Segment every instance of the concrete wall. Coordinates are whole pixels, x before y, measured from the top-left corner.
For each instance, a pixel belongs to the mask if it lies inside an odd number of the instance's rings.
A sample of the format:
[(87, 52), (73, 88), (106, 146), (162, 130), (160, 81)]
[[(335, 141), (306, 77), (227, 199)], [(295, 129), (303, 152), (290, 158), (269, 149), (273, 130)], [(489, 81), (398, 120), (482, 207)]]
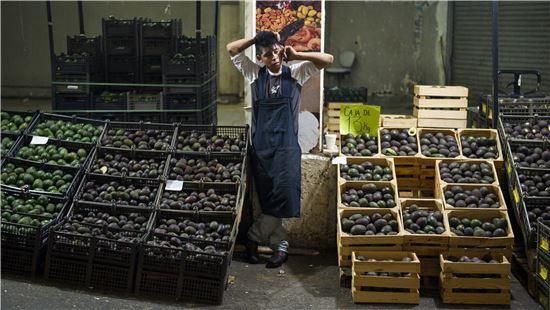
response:
[[(44, 1), (1, 2), (2, 14), (2, 55), (1, 59), (2, 69), (2, 96), (50, 96), (50, 61), (47, 26), (46, 6)], [(195, 33), (195, 2), (171, 1), (83, 1), (84, 25), (86, 34), (95, 35), (101, 34), (101, 18), (112, 15), (118, 18), (147, 17), (156, 20), (166, 20), (172, 18), (181, 18), (183, 25), (183, 33), (189, 36)], [(54, 34), (54, 44), (56, 53), (66, 51), (66, 36), (78, 34), (79, 30), (77, 5), (76, 1), (65, 2), (55, 1), (51, 2)], [(214, 1), (201, 3), (202, 34), (207, 35), (214, 33)]]
[(239, 72), (234, 67), (229, 57), (226, 47), (228, 43), (241, 38), (244, 36), (244, 24), (238, 21), (244, 20), (244, 3), (236, 1), (222, 1), (220, 4), (218, 47), (219, 71), (221, 75), (219, 80), (218, 91), (222, 100), (236, 101), (243, 95), (244, 80)]
[[(327, 3), (327, 18), (326, 51), (332, 53), (337, 57), (342, 51), (349, 50), (356, 52), (356, 60), (350, 77), (346, 78), (342, 84), (344, 86), (367, 86), (370, 92), (390, 92), (396, 94), (406, 94), (410, 90), (410, 86), (417, 82), (432, 84), (444, 83), (444, 73), (441, 50), (445, 51), (447, 39), (447, 2), (370, 2), (332, 1)], [(325, 85), (336, 85), (336, 80), (327, 74)]]

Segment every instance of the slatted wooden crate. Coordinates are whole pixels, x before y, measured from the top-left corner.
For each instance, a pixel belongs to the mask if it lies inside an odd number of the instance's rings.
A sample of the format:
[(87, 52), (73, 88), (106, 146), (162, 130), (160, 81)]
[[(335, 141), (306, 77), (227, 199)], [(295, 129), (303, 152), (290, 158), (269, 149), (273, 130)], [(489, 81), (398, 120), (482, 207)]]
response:
[[(360, 165), (365, 162), (370, 162), (374, 165), (382, 166), (382, 168), (389, 167), (392, 172), (392, 180), (389, 180), (393, 182), (397, 181), (395, 168), (394, 164), (394, 160), (391, 158), (369, 157), (353, 157), (346, 157), (346, 161), (348, 166), (355, 165), (353, 164)], [(347, 181), (341, 177), (341, 164), (337, 164), (337, 175), (340, 183), (345, 182)], [(363, 182), (361, 181), (356, 181), (350, 180), (349, 182)], [(372, 180), (364, 180), (367, 181), (374, 181)]]
[[(361, 211), (368, 208), (360, 207), (354, 207), (346, 206), (342, 200), (342, 195), (349, 189), (361, 189), (363, 185), (368, 184), (375, 184), (378, 189), (388, 187), (392, 190), (396, 206), (392, 208), (399, 208), (398, 189), (395, 180), (392, 181), (350, 181), (340, 182), (337, 193), (337, 204), (338, 208), (349, 210)], [(384, 207), (380, 209), (385, 209)]]
[(414, 85), (413, 115), (418, 118), (418, 127), (455, 128), (465, 128), (467, 125), (467, 111), (468, 101), (467, 103), (468, 90), (466, 87), (458, 86), (442, 86), (420, 85)]
[(443, 200), (445, 210), (478, 210), (483, 211), (487, 210), (488, 211), (495, 210), (506, 211), (507, 209), (506, 201), (500, 188), (498, 185), (472, 184), (447, 184), (439, 189), (439, 197), (444, 197), (446, 191), (450, 190), (455, 186), (460, 186), (464, 190), (469, 190), (478, 189), (482, 187), (486, 187), (489, 191), (489, 192), (493, 193), (498, 197), (498, 201), (501, 206), (498, 208), (461, 208), (453, 206), (447, 203), (445, 199), (441, 199)]
[(449, 164), (452, 163), (457, 163), (461, 164), (464, 163), (475, 164), (479, 164), (483, 163), (489, 165), (493, 174), (494, 182), (488, 184), (478, 183), (481, 185), (494, 185), (499, 186), (499, 183), (496, 169), (493, 162), (485, 160), (461, 159), (447, 159), (445, 160), (437, 160), (435, 166), (435, 178), (436, 198), (442, 198), (442, 193), (439, 189), (448, 185), (449, 184), (455, 185), (456, 184), (475, 184), (473, 183), (448, 183), (441, 179), (440, 164), (444, 162)]
[(408, 128), (417, 127), (417, 118), (411, 115), (384, 114), (380, 115), (380, 126), (383, 127), (404, 128)]
[(510, 264), (505, 256), (501, 256), (491, 255), (498, 263), (455, 262), (448, 260), (448, 255), (440, 255), (440, 262), (441, 269), (440, 280), (440, 290), (443, 303), (464, 304), (493, 304), (508, 305), (510, 302)]
[[(498, 153), (498, 157), (495, 159), (491, 158), (486, 160), (494, 162), (495, 168), (501, 169), (504, 164), (504, 159), (501, 142), (499, 136), (497, 129), (477, 129), (469, 128), (467, 129), (458, 129), (458, 135), (459, 143), (462, 136), (485, 137), (491, 138), (496, 140), (496, 145)], [(465, 157), (462, 152), (462, 146), (461, 148), (461, 153), (464, 159)]]
[[(353, 251), (401, 251), (403, 242), (402, 227), (398, 208), (388, 209), (370, 209), (358, 210), (349, 210), (341, 209), (337, 211), (337, 236), (338, 258), (340, 268), (347, 267), (351, 267), (351, 256)], [(387, 213), (391, 213), (398, 223), (398, 235), (374, 235), (370, 236), (366, 235), (352, 235), (342, 231), (341, 219), (356, 214), (366, 214), (371, 215), (378, 212), (382, 215)]]
[[(419, 281), (420, 263), (415, 254), (410, 252), (382, 252), (358, 251), (352, 253), (352, 295), (355, 303), (397, 303), (418, 304), (420, 283)], [(393, 273), (393, 275), (384, 276), (374, 275), (368, 275), (367, 272), (384, 272)], [(411, 260), (408, 262), (402, 260), (407, 256)], [(369, 261), (369, 259), (374, 259), (377, 261)], [(393, 261), (382, 261), (389, 259)]]
[(476, 218), (482, 221), (489, 221), (496, 217), (506, 219), (506, 231), (507, 235), (502, 237), (488, 237), (466, 236), (459, 236), (453, 233), (450, 225), (451, 230), (449, 242), (449, 252), (459, 249), (460, 250), (468, 249), (476, 250), (483, 249), (488, 250), (492, 253), (502, 254), (508, 258), (512, 256), (514, 240), (514, 236), (509, 217), (507, 211), (493, 210), (485, 210), (470, 209), (466, 210), (454, 210), (446, 211), (449, 222), (452, 217), (456, 217), (460, 219), (465, 218), (471, 219)]

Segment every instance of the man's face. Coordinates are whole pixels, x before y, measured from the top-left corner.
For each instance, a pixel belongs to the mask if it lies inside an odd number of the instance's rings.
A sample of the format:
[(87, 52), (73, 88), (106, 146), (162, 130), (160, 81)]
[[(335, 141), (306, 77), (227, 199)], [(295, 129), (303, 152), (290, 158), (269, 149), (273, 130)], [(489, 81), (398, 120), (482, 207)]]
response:
[(272, 72), (277, 72), (281, 69), (283, 58), (284, 51), (284, 47), (278, 44), (276, 44), (268, 48), (261, 48), (261, 55), (257, 56), (260, 61)]

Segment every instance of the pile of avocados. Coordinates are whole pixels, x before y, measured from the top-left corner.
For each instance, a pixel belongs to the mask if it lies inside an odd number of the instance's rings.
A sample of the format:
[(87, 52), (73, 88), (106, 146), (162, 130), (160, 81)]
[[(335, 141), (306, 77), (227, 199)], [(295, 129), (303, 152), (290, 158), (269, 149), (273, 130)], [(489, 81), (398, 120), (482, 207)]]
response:
[(382, 213), (373, 213), (372, 215), (362, 214), (354, 214), (349, 217), (345, 217), (341, 219), (341, 227), (343, 232), (353, 235), (397, 235), (399, 231), (397, 220), (391, 213), (380, 214)]
[(478, 158), (489, 159), (497, 159), (499, 155), (497, 147), (497, 140), (489, 137), (480, 136), (482, 137), (470, 136), (465, 135), (460, 137), (461, 141), (462, 150), (462, 154), (466, 157), (474, 159)]
[(6, 136), (2, 136), (1, 143), (0, 155), (3, 156), (5, 156), (13, 145), (15, 141), (12, 137)]
[(446, 133), (440, 132), (433, 133), (427, 132), (422, 132), (420, 139), (420, 143), (422, 155), (427, 157), (450, 158), (454, 158), (460, 156), (458, 144), (454, 135), (444, 134)]
[(246, 143), (244, 133), (235, 138), (231, 137), (228, 135), (215, 135), (204, 133), (199, 133), (195, 131), (183, 132), (177, 134), (175, 147), (177, 151), (192, 152), (204, 152), (208, 150), (216, 152), (239, 152), (245, 149)]
[(374, 137), (367, 134), (359, 135), (348, 134), (342, 137), (342, 146), (341, 150), (342, 154), (350, 156), (375, 156), (378, 152), (378, 142), (377, 137)]
[(383, 167), (380, 165), (374, 164), (370, 161), (365, 161), (360, 164), (344, 164), (340, 165), (340, 176), (344, 179), (348, 181), (389, 181), (393, 180), (393, 173), (390, 167)]
[(437, 234), (439, 235), (445, 233), (445, 228), (443, 222), (443, 215), (440, 211), (426, 210), (422, 210), (419, 206), (415, 204), (411, 204), (408, 208), (404, 208), (402, 213), (403, 219), (404, 229), (408, 232), (412, 234)]
[(138, 156), (142, 158), (130, 158), (125, 155), (120, 153), (106, 153), (98, 154), (90, 169), (91, 173), (98, 174), (103, 174), (115, 176), (120, 176), (125, 175), (129, 177), (148, 178), (156, 179), (162, 175), (165, 168), (165, 164), (166, 160), (150, 157), (145, 154)]
[(53, 219), (57, 218), (62, 211), (64, 206), (63, 202), (53, 201), (53, 199), (43, 195), (21, 195), (21, 196), (2, 191), (0, 194), (1, 200), (2, 222), (9, 223), (34, 226), (37, 227), (49, 224)]
[(130, 184), (125, 185), (117, 181), (107, 181), (90, 177), (89, 177), (83, 187), (80, 199), (87, 201), (106, 203), (110, 203), (114, 202), (121, 205), (126, 205), (135, 206), (143, 208), (151, 208), (155, 200), (158, 190), (156, 186), (150, 186), (134, 185), (132, 181), (127, 182)]
[(59, 194), (65, 194), (70, 187), (75, 175), (71, 172), (65, 172), (60, 169), (43, 170), (38, 165), (17, 166), (10, 162), (8, 162), (3, 164), (1, 171), (1, 183), (10, 186), (20, 188), (25, 186), (30, 190), (54, 193)]
[(184, 157), (186, 156), (180, 158), (172, 157), (170, 161), (170, 167), (168, 179), (172, 180), (189, 181), (220, 182), (240, 182), (241, 176), (242, 162), (229, 162), (225, 164), (220, 163), (217, 159), (213, 159), (207, 162), (201, 157)]
[[(378, 272), (374, 271), (368, 271), (370, 272), (365, 272), (362, 274), (366, 276), (389, 277), (410, 277), (412, 273), (400, 272), (386, 272), (382, 271)], [(355, 258), (360, 261), (371, 262), (400, 262), (409, 263), (413, 260), (409, 257), (405, 257), (400, 260), (390, 259), (391, 258), (383, 259), (367, 258), (363, 256), (359, 255)]]
[(492, 184), (496, 180), (493, 172), (493, 168), (490, 164), (484, 163), (476, 163), (462, 162), (464, 163), (453, 162), (449, 163), (445, 162), (441, 162), (439, 165), (440, 176), (441, 180), (447, 183), (464, 183), (487, 184)]
[(94, 237), (132, 243), (138, 243), (141, 237), (147, 230), (148, 217), (138, 213), (132, 213), (116, 215), (107, 212), (95, 211), (76, 213), (71, 215), (65, 223), (61, 226), (60, 232), (85, 236)]
[(20, 148), (15, 155), (16, 158), (35, 161), (45, 162), (49, 164), (78, 167), (87, 159), (88, 151), (82, 148), (67, 148), (62, 146), (58, 146), (54, 144), (39, 145), (35, 144), (30, 144)]
[(416, 129), (382, 129), (380, 132), (380, 137), (382, 154), (389, 156), (413, 156), (417, 154), (418, 150), (417, 140), (416, 135)]
[(498, 195), (487, 187), (483, 186), (478, 188), (466, 189), (460, 186), (453, 186), (449, 189), (448, 186), (444, 192), (444, 196), (447, 204), (456, 208), (490, 208), (497, 209), (501, 207)]
[(344, 206), (358, 208), (392, 208), (396, 206), (394, 194), (392, 188), (385, 186), (380, 186), (373, 183), (362, 184), (360, 189), (349, 188), (342, 195), (341, 199)]
[(1, 132), (23, 133), (29, 126), (33, 118), (32, 116), (24, 116), (16, 113), (10, 112), (6, 112), (2, 111), (1, 114)]
[(521, 185), (522, 192), (528, 197), (550, 197), (550, 172), (538, 172), (533, 174), (529, 173), (524, 169), (518, 169), (517, 172), (519, 181)]
[(187, 191), (175, 192), (165, 191), (162, 196), (160, 203), (160, 209), (187, 210), (218, 211), (233, 211), (236, 205), (236, 195), (228, 193), (216, 192), (216, 189), (209, 189), (205, 191), (199, 191), (185, 192)]
[(98, 140), (103, 130), (104, 125), (96, 125), (88, 123), (73, 122), (60, 120), (43, 120), (36, 125), (32, 132), (32, 135), (43, 136), (54, 139), (87, 143), (91, 143)]
[(491, 237), (503, 237), (507, 236), (507, 219), (499, 217), (492, 218), (486, 221), (476, 218), (469, 218), (465, 217), (461, 218), (455, 217), (454, 216), (449, 218), (449, 221), (451, 232), (459, 236)]
[(531, 147), (524, 145), (520, 145), (516, 149), (512, 148), (512, 154), (514, 163), (516, 163), (521, 167), (537, 168), (541, 168), (550, 169), (550, 148), (535, 147)]
[(519, 124), (513, 124), (508, 122), (504, 122), (503, 125), (505, 134), (511, 138), (520, 139), (538, 140), (542, 140), (545, 138), (550, 138), (550, 130), (548, 121), (544, 120), (539, 120), (537, 121), (530, 121)]
[(140, 150), (167, 150), (171, 145), (173, 133), (165, 130), (150, 129), (148, 130), (138, 130), (118, 128), (112, 128), (107, 130), (101, 141), (101, 146), (126, 149), (130, 149), (134, 148)]

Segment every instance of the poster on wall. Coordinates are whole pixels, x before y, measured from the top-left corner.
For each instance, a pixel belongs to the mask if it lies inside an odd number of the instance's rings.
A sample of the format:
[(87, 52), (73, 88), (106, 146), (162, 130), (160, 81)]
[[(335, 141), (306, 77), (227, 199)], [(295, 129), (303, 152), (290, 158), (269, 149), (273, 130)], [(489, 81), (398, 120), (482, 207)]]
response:
[[(255, 32), (266, 30), (280, 33), (284, 46), (292, 46), (297, 52), (322, 52), (324, 47), (323, 40), (324, 17), (323, 13), (324, 1), (299, 1), (288, 0), (284, 1), (256, 1), (255, 12)], [(318, 74), (311, 77), (302, 87), (299, 121), (299, 142), (303, 153), (314, 153), (319, 152), (322, 112), (321, 103), (322, 75)]]

